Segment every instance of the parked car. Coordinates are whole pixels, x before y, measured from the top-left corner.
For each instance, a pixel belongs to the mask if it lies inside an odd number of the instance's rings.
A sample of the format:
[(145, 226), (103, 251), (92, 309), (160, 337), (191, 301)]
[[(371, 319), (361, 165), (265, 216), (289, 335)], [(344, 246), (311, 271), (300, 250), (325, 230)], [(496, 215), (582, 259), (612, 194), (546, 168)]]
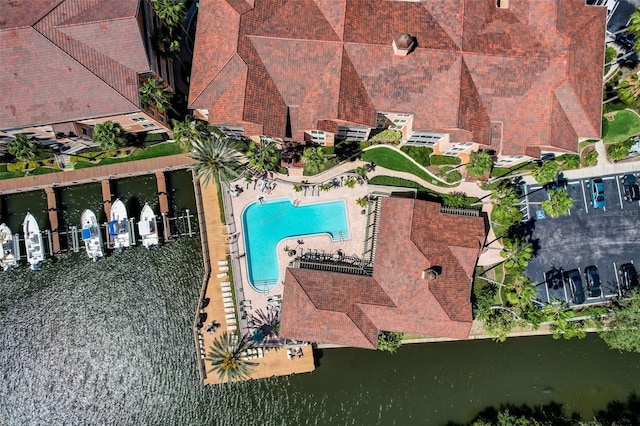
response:
[(602, 296), (601, 283), (598, 269), (596, 265), (592, 265), (586, 267), (584, 271), (588, 297), (598, 297)]
[(622, 46), (628, 49), (633, 49), (635, 45), (635, 35), (631, 33), (627, 32), (623, 32), (616, 35), (616, 42), (620, 44)]
[(622, 179), (624, 192), (624, 197), (625, 201), (630, 202), (636, 201), (640, 200), (640, 186), (638, 185), (636, 176), (632, 174), (625, 174)]
[(605, 205), (605, 201), (604, 184), (601, 178), (592, 178), (588, 183), (589, 189), (590, 187), (591, 202), (594, 208), (603, 208)]
[(548, 288), (556, 290), (560, 288), (564, 285), (564, 281), (563, 274), (561, 269), (554, 268), (544, 273), (545, 277), (545, 281)]
[(619, 275), (620, 273), (621, 283), (622, 287), (626, 290), (638, 290), (640, 287), (640, 283), (638, 280), (638, 275), (637, 271), (635, 267), (632, 263), (626, 263), (620, 266)]
[(585, 302), (585, 293), (581, 275), (578, 269), (574, 269), (566, 272), (566, 278), (569, 284), (570, 292), (571, 290), (572, 302), (575, 304), (581, 304)]

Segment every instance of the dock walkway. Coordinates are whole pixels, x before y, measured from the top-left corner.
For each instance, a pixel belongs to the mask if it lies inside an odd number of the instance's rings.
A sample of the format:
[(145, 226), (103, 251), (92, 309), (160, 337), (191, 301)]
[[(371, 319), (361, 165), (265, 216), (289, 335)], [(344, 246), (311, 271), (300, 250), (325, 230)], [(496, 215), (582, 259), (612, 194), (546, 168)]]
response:
[(90, 183), (118, 177), (130, 177), (153, 173), (157, 171), (166, 171), (184, 169), (195, 161), (186, 154), (174, 155), (133, 161), (102, 166), (91, 167), (78, 170), (66, 171), (16, 178), (0, 180), (0, 194), (8, 194), (43, 189), (47, 187), (66, 186)]

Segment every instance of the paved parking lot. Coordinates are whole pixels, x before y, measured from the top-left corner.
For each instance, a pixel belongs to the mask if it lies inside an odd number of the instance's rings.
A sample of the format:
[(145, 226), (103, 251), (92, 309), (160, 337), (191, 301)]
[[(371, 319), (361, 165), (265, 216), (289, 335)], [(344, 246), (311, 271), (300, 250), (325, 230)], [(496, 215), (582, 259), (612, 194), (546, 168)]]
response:
[(624, 192), (621, 179), (622, 175), (601, 176), (605, 187), (606, 207), (595, 210), (591, 204), (587, 180), (568, 180), (567, 185), (568, 194), (575, 200), (569, 216), (553, 219), (549, 217), (536, 219), (536, 211), (541, 210), (540, 203), (548, 198), (547, 191), (539, 186), (534, 185), (525, 187), (526, 196), (523, 200), (522, 209), (526, 219), (530, 219), (532, 230), (531, 236), (536, 253), (527, 270), (527, 276), (539, 285), (537, 286), (539, 298), (542, 302), (549, 302), (553, 299), (566, 300), (570, 303), (571, 295), (567, 285), (549, 288), (545, 283), (545, 273), (555, 268), (566, 271), (576, 268), (580, 270), (584, 283), (584, 268), (590, 265), (596, 265), (599, 269), (603, 293), (601, 298), (587, 298), (586, 304), (600, 302), (620, 294), (621, 290), (617, 271), (621, 264), (631, 262), (640, 267), (640, 202), (628, 202), (623, 200)]

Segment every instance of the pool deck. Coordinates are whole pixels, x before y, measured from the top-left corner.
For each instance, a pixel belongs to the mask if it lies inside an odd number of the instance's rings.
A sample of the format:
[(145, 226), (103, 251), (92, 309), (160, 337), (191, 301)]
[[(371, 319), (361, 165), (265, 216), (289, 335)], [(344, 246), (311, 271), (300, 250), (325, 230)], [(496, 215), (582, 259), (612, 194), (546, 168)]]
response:
[[(236, 184), (244, 189), (238, 196), (232, 198), (233, 214), (235, 221), (235, 229), (240, 233), (235, 236), (238, 249), (232, 252), (235, 261), (239, 262), (240, 275), (234, 277), (238, 284), (242, 283), (245, 300), (251, 300), (252, 313), (260, 309), (267, 313), (268, 299), (273, 296), (281, 296), (283, 291), (284, 270), (293, 259), (284, 250), (285, 245), (297, 251), (316, 250), (323, 250), (327, 253), (331, 253), (341, 250), (344, 254), (362, 257), (364, 245), (366, 222), (366, 216), (360, 212), (364, 209), (356, 204), (355, 200), (366, 195), (368, 190), (366, 185), (356, 185), (353, 190), (343, 186), (326, 191), (315, 191), (312, 196), (310, 191), (296, 193), (293, 189), (293, 183), (278, 180), (273, 190), (260, 190), (260, 185), (241, 181), (232, 183), (231, 188)], [(344, 199), (348, 226), (350, 235), (348, 239), (333, 241), (329, 235), (325, 234), (306, 236), (296, 236), (281, 240), (277, 246), (278, 265), (280, 273), (278, 284), (270, 291), (266, 293), (256, 291), (248, 281), (247, 270), (247, 259), (244, 255), (245, 251), (244, 236), (242, 232), (242, 213), (245, 207), (252, 203), (257, 202), (259, 196), (264, 197), (266, 201), (284, 199), (299, 203), (300, 206)], [(298, 240), (303, 240), (303, 245), (298, 244)]]
[[(217, 261), (224, 261), (229, 251), (227, 228), (221, 221), (217, 190), (213, 183), (201, 189), (202, 209), (205, 220), (204, 233), (206, 240), (208, 255), (204, 260), (210, 263), (210, 272), (203, 293), (204, 297), (209, 299), (209, 303), (201, 311), (207, 315), (206, 324), (214, 320), (221, 325), (214, 333), (207, 333), (203, 327), (202, 334), (204, 353), (210, 347), (214, 339), (229, 329), (225, 320), (225, 311), (221, 283), (229, 280), (228, 277), (217, 277), (222, 273)], [(272, 349), (265, 353), (263, 358), (257, 358), (250, 360), (259, 364), (252, 369), (251, 379), (255, 379), (314, 371), (315, 366), (311, 347), (305, 346), (302, 352), (306, 354), (301, 358), (289, 359), (285, 349)], [(198, 350), (198, 362), (203, 365), (206, 376), (202, 379), (205, 385), (223, 383), (216, 373), (207, 373), (211, 367), (210, 363), (202, 357), (202, 351)], [(199, 343), (195, 342), (197, 348)]]

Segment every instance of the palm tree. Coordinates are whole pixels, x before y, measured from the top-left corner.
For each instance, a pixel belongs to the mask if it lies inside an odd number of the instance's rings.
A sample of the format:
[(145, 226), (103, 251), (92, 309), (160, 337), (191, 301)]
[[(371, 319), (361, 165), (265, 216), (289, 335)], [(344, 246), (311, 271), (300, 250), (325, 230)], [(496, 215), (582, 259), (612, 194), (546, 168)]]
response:
[(640, 80), (636, 74), (633, 74), (632, 76), (625, 79), (620, 82), (619, 87), (617, 93), (619, 98), (627, 105), (633, 105), (637, 103), (640, 96)]
[(170, 102), (174, 92), (154, 77), (149, 77), (142, 85), (139, 89), (140, 99), (142, 103), (149, 105), (153, 105), (160, 111), (164, 111)]
[(623, 143), (617, 143), (608, 145), (606, 150), (607, 154), (612, 160), (617, 161), (621, 160), (625, 158), (629, 155), (629, 148)]
[(639, 7), (631, 14), (629, 23), (627, 29), (628, 31), (637, 36), (640, 38), (640, 7)]
[(533, 255), (533, 247), (531, 243), (526, 243), (518, 238), (511, 239), (507, 238), (502, 238), (503, 248), (499, 255), (505, 259), (504, 264), (505, 269), (515, 275), (517, 275), (525, 270), (529, 262)]
[(251, 314), (251, 320), (250, 320), (262, 335), (265, 341), (273, 342), (277, 342), (279, 341), (280, 315), (278, 310), (273, 310), (266, 313), (261, 309), (257, 309), (254, 314)]
[(532, 174), (535, 179), (537, 183), (542, 184), (548, 183), (556, 178), (557, 172), (557, 164), (554, 159), (543, 162), (542, 166), (532, 171)]
[(183, 121), (172, 120), (172, 127), (173, 137), (184, 150), (191, 150), (194, 141), (202, 138), (203, 136), (202, 130), (206, 127), (201, 121), (194, 119), (187, 115)]
[(35, 158), (37, 153), (41, 146), (32, 139), (34, 138), (28, 138), (26, 134), (20, 133), (15, 135), (11, 141), (10, 140), (7, 147), (9, 154), (10, 154), (17, 159), (25, 161), (31, 160)]
[(155, 12), (159, 19), (166, 23), (168, 27), (173, 28), (180, 24), (186, 18), (186, 9), (184, 0), (151, 0), (152, 5)]
[(493, 163), (491, 156), (485, 151), (476, 151), (471, 153), (469, 162), (466, 164), (466, 168), (472, 177), (479, 177), (483, 176), (486, 172), (490, 170)]
[(252, 348), (252, 340), (247, 336), (241, 336), (238, 334), (230, 334), (225, 331), (221, 336), (214, 340), (205, 359), (211, 363), (213, 367), (207, 372), (213, 372), (217, 373), (220, 380), (232, 381), (248, 379), (252, 369), (257, 363), (243, 359), (245, 351)]
[(590, 166), (596, 163), (597, 163), (598, 156), (598, 152), (597, 151), (593, 149), (585, 153), (583, 160), (583, 165), (586, 166)]
[(570, 197), (566, 188), (558, 188), (556, 189), (550, 189), (548, 192), (550, 199), (542, 202), (541, 207), (547, 214), (553, 218), (555, 218), (568, 215), (570, 210), (574, 205), (574, 200)]
[(243, 156), (236, 148), (237, 142), (221, 134), (214, 133), (209, 136), (201, 139), (195, 139), (193, 142), (193, 149), (190, 155), (197, 162), (189, 167), (195, 172), (198, 179), (202, 179), (205, 186), (211, 181), (218, 181), (218, 179), (222, 182), (227, 183), (240, 176), (239, 170), (242, 166)]
[(352, 176), (348, 176), (344, 181), (344, 186), (351, 189), (354, 189), (357, 182), (356, 178)]
[(557, 304), (549, 304), (544, 307), (543, 312), (546, 317), (546, 321), (552, 322), (550, 327), (553, 339), (558, 339), (561, 337), (568, 339), (575, 337), (582, 338), (586, 336), (586, 333), (583, 329), (580, 322), (576, 321), (571, 321), (571, 319), (575, 317), (575, 311), (565, 302)]
[(564, 169), (575, 169), (579, 167), (580, 165), (580, 159), (579, 155), (575, 154), (567, 154), (564, 156), (564, 160), (562, 165)]
[(301, 160), (305, 167), (305, 171), (312, 175), (319, 173), (321, 171), (323, 171), (328, 161), (328, 159), (321, 147), (316, 148), (306, 148), (303, 153)]
[(260, 172), (276, 170), (279, 165), (280, 159), (279, 152), (274, 141), (267, 138), (261, 138), (261, 142), (257, 145), (254, 141), (250, 142), (248, 151), (246, 153), (250, 166)]
[(100, 149), (107, 151), (111, 151), (125, 145), (126, 142), (125, 133), (119, 123), (112, 121), (107, 121), (95, 125), (93, 131), (93, 140), (99, 143)]

